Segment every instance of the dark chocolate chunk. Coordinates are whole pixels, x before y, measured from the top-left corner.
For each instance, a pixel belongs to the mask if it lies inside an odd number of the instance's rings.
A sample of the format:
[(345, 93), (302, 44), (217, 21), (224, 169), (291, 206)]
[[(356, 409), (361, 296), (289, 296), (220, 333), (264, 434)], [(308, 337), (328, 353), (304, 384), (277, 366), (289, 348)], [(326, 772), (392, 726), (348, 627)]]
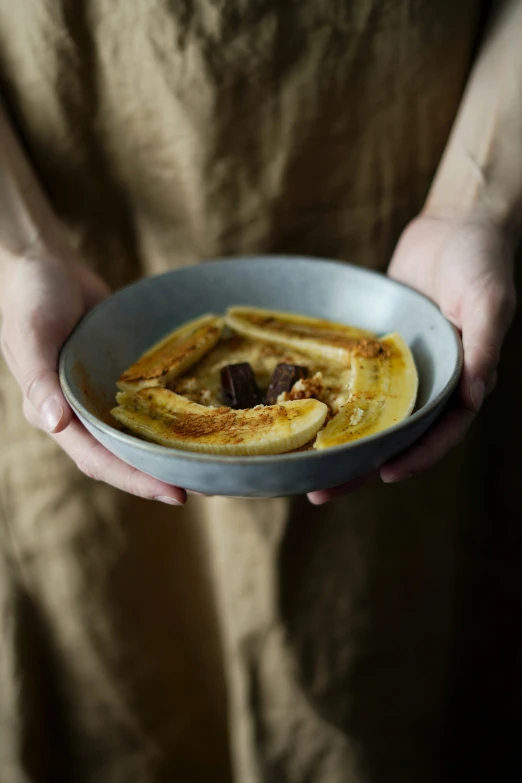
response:
[(237, 409), (252, 408), (262, 403), (262, 398), (251, 366), (247, 362), (225, 366), (221, 371), (222, 396), (226, 404), (232, 408)]
[(308, 367), (282, 363), (276, 366), (268, 389), (266, 395), (265, 402), (268, 406), (275, 404), (279, 395), (284, 392), (289, 392), (295, 383), (300, 379), (304, 379), (308, 377)]

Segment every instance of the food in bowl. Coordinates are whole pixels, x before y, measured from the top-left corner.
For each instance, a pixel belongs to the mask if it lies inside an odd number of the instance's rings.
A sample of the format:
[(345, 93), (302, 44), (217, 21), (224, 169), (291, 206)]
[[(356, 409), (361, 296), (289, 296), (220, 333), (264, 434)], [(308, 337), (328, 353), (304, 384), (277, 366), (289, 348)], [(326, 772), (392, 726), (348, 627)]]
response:
[(374, 333), (321, 319), (242, 306), (228, 308), (224, 317), (208, 314), (183, 325), (154, 345), (124, 372), (118, 380), (117, 406), (112, 411), (113, 417), (131, 433), (143, 439), (178, 449), (212, 454), (240, 456), (288, 453), (296, 450), (323, 449), (347, 443), (384, 430), (409, 416), (414, 408), (417, 395), (418, 375), (410, 349), (397, 332), (378, 338)]

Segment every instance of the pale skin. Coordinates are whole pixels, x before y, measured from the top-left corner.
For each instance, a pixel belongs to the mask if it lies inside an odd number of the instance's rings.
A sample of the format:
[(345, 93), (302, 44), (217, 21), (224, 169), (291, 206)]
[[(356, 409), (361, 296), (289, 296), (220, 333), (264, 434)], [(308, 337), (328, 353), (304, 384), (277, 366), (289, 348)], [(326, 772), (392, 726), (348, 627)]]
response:
[[(436, 302), (461, 333), (464, 352), (464, 369), (458, 395), (438, 423), (414, 446), (379, 471), (384, 482), (400, 481), (430, 468), (461, 441), (481, 407), (485, 396), (493, 390), (503, 340), (514, 313), (513, 254), (522, 232), (522, 1), (510, 0), (499, 5), (472, 72), (455, 125), (425, 205), (419, 216), (406, 227), (393, 255), (388, 271), (389, 275), (423, 292)], [(37, 182), (4, 115), (0, 114), (0, 305), (3, 317), (1, 346), (9, 366), (22, 391), (25, 416), (31, 424), (47, 431), (87, 475), (139, 496), (176, 505), (186, 502), (186, 490), (162, 483), (124, 464), (98, 444), (76, 420), (61, 391), (56, 370), (59, 349), (78, 320), (97, 302), (109, 294), (104, 282), (85, 267), (68, 241)], [(354, 489), (354, 483), (308, 495), (311, 502), (319, 505)]]

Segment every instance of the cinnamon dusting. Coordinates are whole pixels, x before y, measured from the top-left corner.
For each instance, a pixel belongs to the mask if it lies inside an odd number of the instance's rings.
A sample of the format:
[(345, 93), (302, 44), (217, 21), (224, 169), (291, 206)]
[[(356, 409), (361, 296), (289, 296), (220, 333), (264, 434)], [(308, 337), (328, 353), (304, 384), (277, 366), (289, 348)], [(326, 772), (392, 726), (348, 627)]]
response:
[(389, 347), (383, 343), (377, 340), (363, 338), (354, 342), (353, 351), (355, 356), (360, 356), (364, 358), (374, 358), (383, 357), (390, 358), (391, 354)]
[(147, 380), (156, 380), (164, 376), (168, 372), (172, 372), (189, 358), (189, 356), (199, 349), (203, 342), (211, 343), (221, 328), (217, 326), (210, 326), (206, 324), (184, 338), (174, 337), (159, 345), (156, 350), (145, 354), (122, 374), (120, 381), (126, 383)]

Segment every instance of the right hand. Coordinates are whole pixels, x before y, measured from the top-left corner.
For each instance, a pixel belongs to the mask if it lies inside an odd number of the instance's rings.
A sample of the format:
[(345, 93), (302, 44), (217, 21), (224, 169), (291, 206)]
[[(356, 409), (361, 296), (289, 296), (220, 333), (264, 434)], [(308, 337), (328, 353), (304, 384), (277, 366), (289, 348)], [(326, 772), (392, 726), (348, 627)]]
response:
[(22, 391), (24, 414), (31, 424), (47, 431), (74, 461), (82, 472), (91, 478), (104, 481), (120, 489), (144, 498), (155, 499), (174, 505), (182, 505), (186, 499), (185, 491), (157, 480), (129, 466), (108, 451), (91, 436), (74, 415), (61, 390), (57, 370), (60, 349), (76, 324), (87, 311), (110, 293), (104, 282), (76, 258), (72, 249), (55, 254), (42, 254), (37, 258), (2, 257), (3, 272), (0, 284), (0, 306), (3, 316), (1, 344), (6, 361)]

